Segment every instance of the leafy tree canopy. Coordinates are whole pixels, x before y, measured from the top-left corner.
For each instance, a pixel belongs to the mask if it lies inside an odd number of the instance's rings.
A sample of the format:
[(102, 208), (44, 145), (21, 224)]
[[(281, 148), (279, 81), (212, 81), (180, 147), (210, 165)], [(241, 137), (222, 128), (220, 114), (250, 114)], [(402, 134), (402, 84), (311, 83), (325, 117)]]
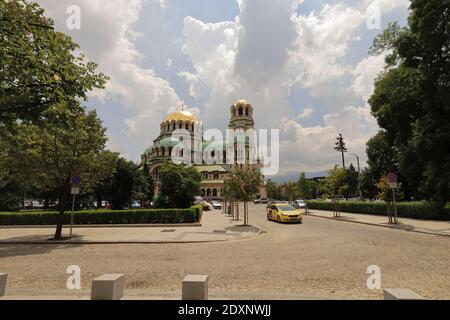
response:
[(448, 201), (450, 194), (450, 28), (450, 0), (412, 0), (407, 27), (401, 28), (396, 24), (392, 24), (376, 39), (370, 52), (374, 54), (385, 53), (387, 65), (385, 70), (376, 81), (374, 93), (369, 102), (381, 128), (385, 130), (386, 140), (391, 148), (395, 148), (399, 172), (407, 181), (409, 186), (415, 186), (417, 194), (423, 194), (425, 198), (438, 201), (442, 204)]
[(162, 207), (185, 208), (191, 207), (195, 200), (195, 196), (200, 195), (200, 186), (202, 179), (201, 175), (195, 167), (178, 164), (171, 162), (167, 162), (160, 168), (160, 185), (161, 191), (157, 205)]
[(41, 120), (41, 113), (53, 105), (65, 103), (67, 107), (77, 106), (79, 99), (87, 100), (87, 93), (96, 88), (102, 88), (107, 80), (105, 75), (95, 73), (96, 64), (85, 61), (84, 55), (73, 53), (80, 48), (72, 41), (70, 37), (55, 31), (53, 21), (44, 15), (44, 10), (36, 3), (23, 0), (0, 0), (0, 125), (5, 124), (9, 125), (14, 124), (16, 120), (30, 120), (34, 122)]

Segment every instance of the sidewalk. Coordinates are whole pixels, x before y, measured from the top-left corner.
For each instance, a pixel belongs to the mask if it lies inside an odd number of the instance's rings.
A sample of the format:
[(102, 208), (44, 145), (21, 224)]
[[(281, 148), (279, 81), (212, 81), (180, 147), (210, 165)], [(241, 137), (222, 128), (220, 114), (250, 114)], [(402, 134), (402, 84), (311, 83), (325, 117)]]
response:
[[(46, 244), (104, 244), (135, 243), (191, 243), (214, 242), (243, 239), (255, 236), (261, 234), (261, 228), (254, 226), (246, 227), (242, 226), (242, 221), (234, 221), (229, 217), (219, 211), (212, 211), (208, 212), (204, 212), (201, 224), (195, 226), (169, 225), (161, 226), (137, 227), (117, 226), (85, 227), (87, 226), (74, 227), (72, 239), (61, 241), (50, 241), (55, 231), (55, 227), (38, 227), (34, 228), (30, 227), (14, 227), (0, 228), (0, 244), (29, 244), (33, 243)], [(70, 232), (67, 226), (63, 229), (63, 237), (68, 237)]]
[(444, 236), (450, 236), (450, 221), (421, 220), (408, 218), (399, 218), (399, 225), (392, 225), (388, 223), (388, 216), (379, 216), (362, 214), (348, 213), (342, 212), (340, 217), (337, 218), (333, 216), (333, 211), (309, 210), (308, 216), (312, 216), (356, 223), (385, 227), (397, 229), (414, 232), (437, 235)]

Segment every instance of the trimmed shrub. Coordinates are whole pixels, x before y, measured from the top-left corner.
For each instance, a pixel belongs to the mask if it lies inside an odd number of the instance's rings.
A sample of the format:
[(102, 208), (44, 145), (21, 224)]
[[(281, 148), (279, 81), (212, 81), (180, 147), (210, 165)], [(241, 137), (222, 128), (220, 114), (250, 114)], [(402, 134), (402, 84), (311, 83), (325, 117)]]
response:
[[(443, 210), (437, 203), (422, 201), (424, 202), (401, 202), (397, 203), (397, 212), (399, 217), (420, 219), (439, 220), (443, 220), (450, 221), (450, 206), (446, 206)], [(388, 216), (387, 215), (387, 208), (385, 202), (374, 202), (352, 201), (339, 201), (341, 212)], [(311, 200), (307, 202), (310, 209), (322, 210), (329, 211), (333, 211), (332, 202)]]
[[(114, 224), (162, 224), (185, 223), (195, 223), (200, 221), (202, 213), (202, 206), (197, 205), (187, 209), (157, 209), (112, 211), (110, 210), (80, 211), (74, 212), (74, 225), (84, 225), (97, 224), (101, 225)], [(0, 212), (0, 225), (56, 225), (58, 221), (59, 212)], [(70, 224), (71, 215), (69, 211), (64, 214), (64, 224)]]

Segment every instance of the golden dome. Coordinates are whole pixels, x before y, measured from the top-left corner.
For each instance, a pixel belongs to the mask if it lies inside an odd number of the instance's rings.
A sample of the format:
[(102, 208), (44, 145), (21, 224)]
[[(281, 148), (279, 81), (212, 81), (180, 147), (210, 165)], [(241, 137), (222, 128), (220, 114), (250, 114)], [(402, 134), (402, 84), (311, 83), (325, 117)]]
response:
[(246, 100), (240, 99), (242, 100), (238, 100), (233, 106), (238, 107), (244, 107), (251, 106), (251, 104)]
[(164, 122), (178, 121), (182, 121), (195, 123), (199, 123), (199, 121), (197, 117), (192, 113), (188, 111), (178, 111), (172, 113), (165, 118)]

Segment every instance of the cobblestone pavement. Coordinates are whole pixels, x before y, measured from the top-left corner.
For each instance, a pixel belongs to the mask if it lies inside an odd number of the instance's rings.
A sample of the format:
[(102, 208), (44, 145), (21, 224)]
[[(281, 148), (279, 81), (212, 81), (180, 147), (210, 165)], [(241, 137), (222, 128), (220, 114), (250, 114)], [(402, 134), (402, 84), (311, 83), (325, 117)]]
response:
[(227, 242), (187, 244), (81, 245), (0, 245), (0, 272), (8, 273), (8, 290), (15, 291), (41, 292), (46, 289), (64, 292), (67, 278), (66, 268), (73, 264), (81, 266), (83, 290), (88, 290), (92, 279), (103, 273), (126, 273), (126, 289), (147, 296), (156, 296), (178, 297), (183, 275), (194, 273), (210, 275), (210, 294), (220, 297), (220, 293), (229, 298), (293, 298), (312, 297), (335, 298), (364, 298), (381, 299), (383, 293), (379, 290), (368, 290), (366, 286), (368, 265), (378, 265), (382, 270), (382, 288), (408, 288), (427, 298), (450, 299), (450, 238), (366, 225), (340, 222), (321, 218), (306, 216), (302, 225), (281, 225), (266, 221), (265, 206), (250, 205), (250, 222), (262, 226), (265, 231), (260, 237)]

